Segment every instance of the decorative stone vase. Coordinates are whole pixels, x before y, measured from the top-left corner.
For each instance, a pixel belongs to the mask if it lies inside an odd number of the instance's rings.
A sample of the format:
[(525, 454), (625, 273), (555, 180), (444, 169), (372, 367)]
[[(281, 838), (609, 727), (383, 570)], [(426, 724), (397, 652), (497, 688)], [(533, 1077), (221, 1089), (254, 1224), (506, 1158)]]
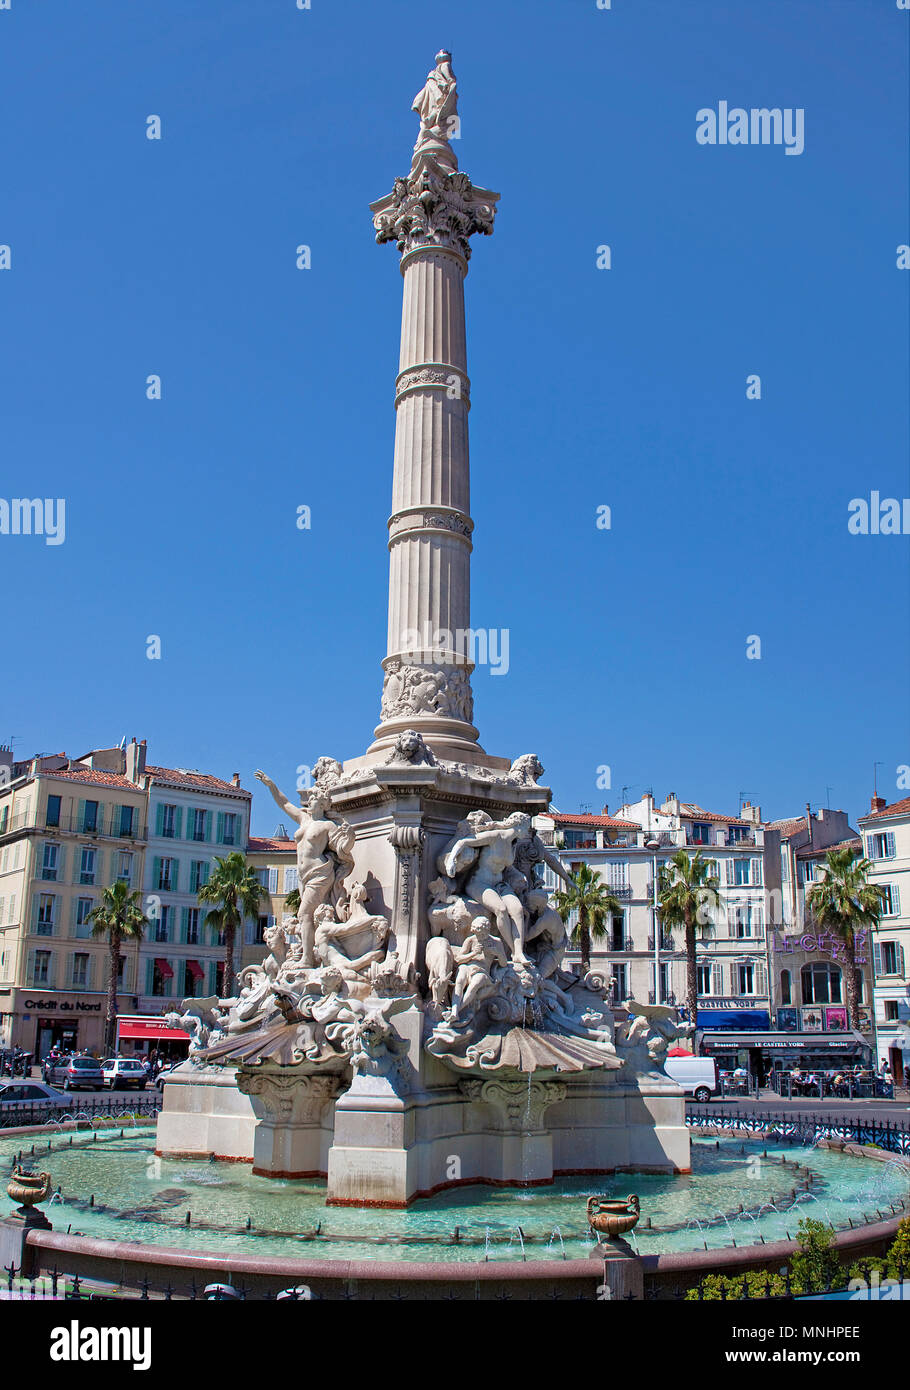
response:
[(587, 1215), (589, 1227), (598, 1234), (611, 1238), (623, 1235), (632, 1230), (639, 1221), (640, 1213), (640, 1204), (638, 1196), (634, 1194), (623, 1200), (608, 1200), (595, 1196), (589, 1197), (587, 1204)]
[(24, 1215), (29, 1214), (35, 1205), (46, 1200), (51, 1190), (51, 1174), (44, 1172), (38, 1173), (28, 1170), (17, 1164), (14, 1167), (7, 1186), (7, 1191), (11, 1200), (19, 1204), (19, 1212)]

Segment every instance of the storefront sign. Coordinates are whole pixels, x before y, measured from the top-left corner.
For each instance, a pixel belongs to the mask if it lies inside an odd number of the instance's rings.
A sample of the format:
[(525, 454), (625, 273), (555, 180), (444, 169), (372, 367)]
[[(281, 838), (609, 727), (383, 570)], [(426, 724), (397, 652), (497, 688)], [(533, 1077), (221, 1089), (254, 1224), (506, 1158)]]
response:
[(89, 1003), (78, 999), (75, 1003), (65, 1000), (61, 1001), (36, 999), (26, 999), (23, 1004), (26, 1009), (44, 1012), (53, 1012), (58, 1010), (62, 1012), (75, 1012), (86, 1013), (101, 1012), (102, 1006), (101, 1002)]
[[(805, 933), (798, 937), (787, 935), (783, 937), (775, 931), (772, 935), (774, 953), (792, 953), (797, 950), (807, 953), (827, 953), (834, 960), (844, 955), (844, 944), (842, 940), (831, 933)], [(868, 940), (868, 931), (858, 931), (855, 936), (855, 960), (858, 965), (865, 964), (868, 958), (864, 951)]]

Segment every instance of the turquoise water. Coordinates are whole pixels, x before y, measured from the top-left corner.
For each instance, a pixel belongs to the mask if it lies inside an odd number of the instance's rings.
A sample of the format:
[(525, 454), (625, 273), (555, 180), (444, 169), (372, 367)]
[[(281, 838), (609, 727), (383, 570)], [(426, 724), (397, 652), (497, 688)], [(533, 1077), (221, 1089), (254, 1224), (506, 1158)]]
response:
[(795, 1236), (798, 1219), (807, 1215), (844, 1227), (910, 1197), (910, 1165), (903, 1159), (879, 1163), (821, 1149), (692, 1136), (692, 1176), (629, 1174), (564, 1179), (533, 1190), (459, 1187), (399, 1211), (325, 1207), (325, 1182), (273, 1180), (255, 1177), (244, 1164), (155, 1158), (153, 1130), (140, 1128), (75, 1134), (49, 1133), (47, 1140), (11, 1139), (0, 1141), (0, 1169), (6, 1174), (20, 1149), (25, 1162), (50, 1173), (61, 1194), (43, 1207), (57, 1231), (192, 1249), (319, 1259), (507, 1260), (585, 1257), (593, 1245), (586, 1228), (585, 1203), (591, 1193), (617, 1197), (638, 1193), (643, 1216), (631, 1239), (642, 1254), (741, 1245)]

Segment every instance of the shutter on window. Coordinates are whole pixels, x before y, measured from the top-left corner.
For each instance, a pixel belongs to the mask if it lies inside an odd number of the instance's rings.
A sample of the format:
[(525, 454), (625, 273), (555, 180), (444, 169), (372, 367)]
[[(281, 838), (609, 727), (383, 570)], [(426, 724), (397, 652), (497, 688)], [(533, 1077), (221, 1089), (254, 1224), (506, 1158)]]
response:
[(734, 884), (734, 862), (732, 858), (727, 858), (725, 862), (725, 880), (728, 886)]
[(80, 799), (78, 805), (79, 806), (78, 815), (77, 828), (81, 831), (85, 829), (86, 806), (86, 799)]
[(757, 962), (755, 974), (756, 976), (756, 993), (759, 995), (765, 995), (767, 991), (766, 972), (764, 962)]
[(881, 946), (879, 942), (873, 941), (873, 961), (874, 975), (879, 978), (882, 974), (882, 965)]
[(751, 882), (756, 886), (762, 885), (763, 881), (763, 865), (761, 857), (752, 859), (752, 877)]
[(161, 879), (161, 859), (158, 855), (153, 858), (153, 869), (152, 890), (154, 894), (159, 891)]
[(279, 872), (278, 868), (270, 868), (268, 871), (268, 890), (270, 894), (278, 894)]
[(188, 939), (188, 926), (189, 908), (183, 905), (181, 912), (179, 932), (179, 936), (178, 940), (182, 943), (187, 943)]
[(903, 946), (899, 943), (895, 943), (895, 951), (897, 959), (897, 969), (898, 973), (902, 978), (905, 977), (904, 966), (904, 953)]
[(723, 968), (721, 963), (716, 962), (711, 965), (712, 994), (719, 998), (723, 993)]
[(900, 905), (900, 890), (898, 885), (891, 885), (892, 915), (900, 915), (901, 910)]
[(885, 832), (885, 857), (891, 858), (895, 856), (895, 837), (893, 832)]
[(176, 806), (174, 813), (174, 834), (175, 838), (182, 838), (183, 810), (183, 806)]
[(223, 843), (224, 829), (224, 813), (218, 811), (217, 818), (217, 822), (216, 839), (219, 844)]
[(171, 887), (170, 891), (175, 892), (179, 891), (179, 861), (176, 859), (171, 859)]

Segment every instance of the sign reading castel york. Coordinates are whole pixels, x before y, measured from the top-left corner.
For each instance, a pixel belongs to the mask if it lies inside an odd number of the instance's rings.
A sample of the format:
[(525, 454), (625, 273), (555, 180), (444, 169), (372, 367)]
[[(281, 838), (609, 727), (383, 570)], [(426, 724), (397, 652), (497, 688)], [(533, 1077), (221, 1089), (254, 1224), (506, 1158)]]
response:
[(80, 999), (74, 1001), (64, 1000), (34, 998), (26, 997), (23, 1003), (24, 1009), (37, 1011), (43, 1013), (55, 1012), (100, 1013), (102, 1008), (102, 1001), (92, 1002)]

